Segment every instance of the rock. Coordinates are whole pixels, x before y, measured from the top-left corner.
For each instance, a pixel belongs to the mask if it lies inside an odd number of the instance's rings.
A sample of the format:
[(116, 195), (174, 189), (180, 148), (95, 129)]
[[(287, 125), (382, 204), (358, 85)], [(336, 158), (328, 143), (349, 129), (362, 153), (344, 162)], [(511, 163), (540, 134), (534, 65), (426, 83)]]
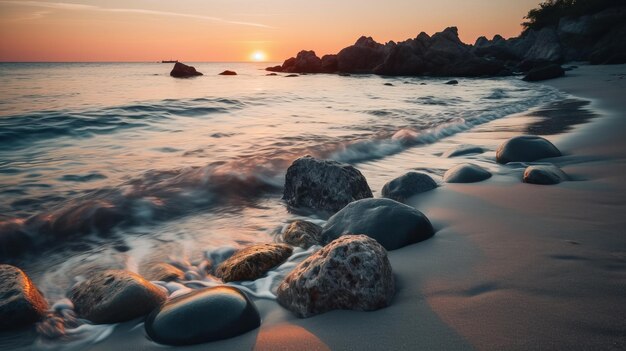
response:
[(373, 197), (372, 193), (363, 175), (354, 167), (333, 161), (321, 160), (308, 156), (296, 159), (287, 170), (283, 198), (290, 207), (305, 207), (313, 209), (335, 212), (339, 210), (349, 203), (356, 200)]
[(319, 226), (313, 223), (301, 220), (296, 220), (289, 225), (283, 234), (283, 240), (284, 242), (293, 246), (298, 246), (307, 249), (313, 245), (321, 245), (321, 238), (322, 228)]
[(184, 78), (203, 75), (203, 74), (197, 71), (196, 70), (193, 66), (189, 66), (179, 62), (176, 62), (171, 72), (170, 71), (170, 76), (178, 78)]
[(441, 156), (449, 158), (473, 154), (480, 154), (485, 152), (483, 148), (476, 146), (466, 145), (464, 145), (459, 147), (452, 150), (448, 151)]
[(218, 74), (221, 75), (236, 75), (238, 74), (234, 71), (228, 70), (226, 70)]
[(434, 230), (428, 218), (414, 208), (390, 199), (381, 198), (379, 199), (365, 199), (353, 202), (331, 217), (323, 227), (322, 242), (328, 243), (344, 235), (359, 233), (366, 235), (375, 239), (388, 250), (393, 250), (428, 239), (434, 235)]
[(529, 135), (524, 135), (512, 138), (500, 145), (496, 153), (496, 159), (498, 163), (505, 164), (509, 162), (531, 162), (539, 159), (555, 157), (561, 156), (561, 152), (550, 142), (542, 137)]
[(470, 183), (479, 182), (488, 179), (492, 176), (490, 172), (483, 168), (479, 166), (472, 164), (465, 163), (467, 164), (460, 164), (448, 170), (444, 175), (444, 181), (448, 183)]
[(567, 175), (558, 167), (553, 165), (538, 165), (534, 166), (530, 166), (526, 168), (523, 177), (523, 182), (532, 184), (547, 185), (557, 184), (568, 179)]
[(153, 340), (159, 343), (171, 345), (186, 345), (195, 344), (230, 338), (258, 328), (261, 322), (258, 310), (246, 295), (237, 289), (229, 286), (218, 286), (195, 291), (172, 299), (166, 303), (160, 308), (154, 311), (146, 318), (145, 329), (148, 336)]
[(44, 297), (31, 280), (21, 269), (7, 264), (0, 264), (0, 331), (20, 328), (28, 326), (37, 322), (45, 315), (48, 305)]
[(338, 62), (337, 55), (324, 55), (321, 59), (321, 68), (322, 72), (328, 73), (332, 73), (337, 72), (338, 68)]
[(551, 64), (549, 65), (532, 69), (523, 79), (523, 80), (532, 82), (537, 81), (541, 81), (560, 77), (564, 76), (565, 72), (561, 66), (557, 64)]
[(415, 172), (408, 172), (408, 173), (389, 182), (384, 185), (381, 192), (382, 196), (399, 202), (403, 202), (410, 197), (423, 192), (429, 191), (437, 187), (437, 183), (427, 174)]
[(297, 74), (289, 74), (284, 77), (299, 77), (299, 75)]
[(293, 250), (289, 245), (281, 244), (257, 244), (245, 248), (236, 252), (230, 257), (219, 265), (214, 273), (225, 282), (251, 280), (255, 280), (261, 277), (271, 269), (283, 263), (291, 254)]
[(444, 84), (451, 85), (457, 85), (459, 82), (456, 80), (451, 80), (449, 81), (448, 81)]
[(385, 86), (395, 86), (391, 83), (384, 83)]
[(337, 67), (340, 72), (351, 73), (371, 73), (378, 66), (383, 63), (386, 55), (385, 45), (377, 43), (370, 37), (361, 36), (353, 45), (342, 49), (337, 55)]
[(279, 74), (275, 73), (268, 73), (270, 74), (266, 74), (266, 76), (276, 76)]
[(537, 32), (535, 40), (524, 56), (525, 59), (537, 61), (538, 60), (543, 60), (551, 62), (561, 62), (563, 59), (563, 52), (558, 35), (555, 29), (551, 27), (545, 27)]
[(282, 66), (280, 65), (276, 65), (278, 66), (268, 67), (265, 69), (266, 71), (275, 72), (282, 72)]
[(280, 284), (277, 291), (277, 302), (301, 318), (304, 318), (336, 309), (343, 309), (365, 311), (376, 310), (388, 306), (395, 292), (395, 285), (391, 267), (385, 249), (374, 240), (364, 235), (348, 235), (335, 240), (299, 264)]
[(165, 263), (157, 263), (146, 268), (144, 272), (140, 271), (141, 275), (148, 280), (153, 281), (165, 281), (165, 282), (183, 279), (184, 277), (184, 272), (181, 270), (169, 264)]
[(122, 322), (146, 315), (163, 303), (167, 297), (164, 291), (140, 276), (130, 271), (118, 270), (109, 270), (97, 274), (73, 287), (70, 292), (68, 297), (73, 302), (75, 310), (78, 316), (97, 324), (104, 324)]

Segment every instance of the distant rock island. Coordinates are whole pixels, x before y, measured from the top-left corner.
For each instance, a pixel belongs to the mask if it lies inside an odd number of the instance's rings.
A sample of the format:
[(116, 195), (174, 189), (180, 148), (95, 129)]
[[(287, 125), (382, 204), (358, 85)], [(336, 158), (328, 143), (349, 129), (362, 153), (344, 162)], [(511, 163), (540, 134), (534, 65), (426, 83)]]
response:
[[(459, 38), (457, 27), (450, 27), (431, 36), (423, 32), (415, 38), (396, 43), (391, 41), (382, 45), (370, 37), (362, 36), (354, 44), (343, 49), (339, 53), (319, 58), (314, 51), (300, 51), (297, 56), (286, 59), (282, 65), (265, 68), (271, 72), (302, 73), (374, 74), (396, 76), (451, 76), (460, 77), (505, 76), (572, 61), (587, 61), (593, 64), (613, 64), (626, 63), (626, 6), (601, 6), (596, 2), (584, 9), (588, 14), (572, 16), (571, 13), (578, 13), (577, 2), (559, 0), (543, 2), (538, 9), (531, 10), (526, 18), (531, 20), (523, 24), (526, 28), (519, 37), (506, 39), (499, 35), (490, 40), (484, 37), (479, 37), (473, 45), (463, 43)], [(603, 2), (612, 5), (620, 2), (608, 0)]]

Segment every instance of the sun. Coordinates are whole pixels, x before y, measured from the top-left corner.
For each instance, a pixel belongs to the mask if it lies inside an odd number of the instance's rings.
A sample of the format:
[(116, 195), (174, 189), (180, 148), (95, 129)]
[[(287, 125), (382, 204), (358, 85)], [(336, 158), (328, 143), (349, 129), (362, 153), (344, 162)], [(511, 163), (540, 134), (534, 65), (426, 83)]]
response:
[(251, 54), (251, 56), (252, 60), (258, 62), (265, 61), (266, 57), (266, 55), (264, 52), (260, 51), (256, 51)]

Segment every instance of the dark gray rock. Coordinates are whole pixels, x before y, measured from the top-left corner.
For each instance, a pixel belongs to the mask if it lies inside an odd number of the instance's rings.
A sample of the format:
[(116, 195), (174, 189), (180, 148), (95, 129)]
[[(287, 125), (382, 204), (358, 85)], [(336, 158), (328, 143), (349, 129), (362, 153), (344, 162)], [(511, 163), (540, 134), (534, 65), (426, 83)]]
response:
[(464, 145), (446, 152), (441, 156), (449, 158), (461, 156), (473, 154), (480, 154), (485, 152), (486, 151), (482, 148), (477, 146), (468, 145)]
[(322, 237), (323, 243), (328, 243), (343, 235), (354, 234), (363, 234), (375, 239), (388, 250), (393, 250), (428, 239), (434, 235), (434, 230), (428, 218), (419, 211), (414, 208), (390, 199), (380, 198), (382, 199), (365, 199), (353, 202), (331, 217), (323, 227)]
[(353, 201), (373, 196), (366, 180), (360, 172), (354, 167), (336, 162), (316, 159), (310, 156), (304, 156), (294, 161), (287, 171), (283, 198), (291, 207), (305, 207), (313, 209), (335, 212)]
[(301, 220), (296, 220), (289, 225), (283, 234), (283, 241), (288, 244), (301, 247), (307, 249), (313, 245), (321, 245), (321, 238), (322, 228), (319, 226), (313, 223)]
[(399, 202), (403, 202), (410, 197), (420, 193), (428, 191), (437, 188), (437, 183), (428, 175), (423, 173), (413, 172), (409, 172), (389, 182), (384, 185), (381, 192), (382, 196)]
[(555, 28), (549, 27), (545, 27), (537, 32), (535, 40), (524, 56), (525, 59), (537, 61), (538, 60), (543, 60), (551, 62), (561, 62), (563, 59), (563, 52), (559, 38)]
[(321, 68), (322, 72), (327, 73), (332, 73), (337, 72), (338, 68), (338, 62), (337, 55), (324, 55), (321, 59)]
[(266, 71), (275, 72), (282, 72), (282, 65), (275, 65), (277, 66), (268, 67), (265, 69)]
[(225, 286), (218, 286), (195, 291), (191, 293), (170, 300), (160, 308), (151, 313), (145, 320), (145, 331), (151, 339), (159, 343), (171, 345), (186, 345), (195, 344), (230, 338), (258, 328), (261, 324), (259, 313), (252, 301), (243, 293), (236, 288)]
[(233, 76), (231, 75), (236, 75), (238, 74), (234, 71), (228, 70), (226, 70), (218, 74), (221, 75), (226, 75)]
[(449, 81), (448, 81), (444, 84), (451, 85), (457, 85), (459, 82), (456, 80), (451, 80)]
[(235, 281), (254, 280), (258, 279), (270, 270), (284, 262), (291, 254), (294, 250), (289, 245), (281, 244), (257, 244), (245, 248), (236, 252), (217, 267), (215, 273), (219, 277), (225, 282)]
[(97, 324), (102, 324), (122, 322), (146, 315), (163, 303), (167, 297), (165, 292), (142, 277), (132, 272), (121, 270), (109, 270), (97, 274), (73, 287), (70, 292), (68, 297), (73, 302), (75, 310), (78, 316)]
[(370, 37), (361, 36), (354, 45), (342, 49), (337, 55), (337, 64), (339, 72), (352, 73), (371, 73), (378, 66), (383, 63), (386, 55), (385, 45), (376, 42)]
[(44, 297), (31, 280), (21, 269), (7, 264), (0, 264), (0, 331), (15, 329), (28, 326), (38, 321), (45, 315), (48, 305)]
[(483, 168), (479, 166), (472, 164), (465, 163), (457, 165), (447, 171), (444, 175), (444, 181), (448, 183), (470, 183), (479, 182), (488, 179), (492, 176), (490, 172)]
[(496, 159), (498, 163), (505, 164), (509, 162), (531, 162), (539, 159), (555, 157), (561, 156), (561, 152), (550, 142), (542, 137), (530, 135), (524, 135), (512, 138), (502, 144), (498, 149), (496, 153)]
[(545, 185), (551, 185), (560, 183), (560, 182), (568, 180), (568, 176), (558, 167), (553, 165), (537, 165), (533, 166), (526, 167), (523, 177), (523, 183)]
[(283, 281), (277, 289), (277, 301), (300, 318), (304, 318), (336, 309), (343, 309), (365, 311), (376, 310), (388, 306), (395, 292), (394, 279), (386, 250), (374, 240), (364, 235), (347, 235), (335, 240), (299, 264)]
[(176, 62), (171, 72), (170, 71), (170, 76), (178, 78), (184, 78), (203, 75), (203, 74), (197, 71), (196, 70), (193, 66), (189, 66), (179, 62)]
[(537, 81), (541, 81), (561, 77), (565, 75), (565, 71), (559, 64), (554, 64), (548, 65), (532, 69), (522, 80), (534, 82)]

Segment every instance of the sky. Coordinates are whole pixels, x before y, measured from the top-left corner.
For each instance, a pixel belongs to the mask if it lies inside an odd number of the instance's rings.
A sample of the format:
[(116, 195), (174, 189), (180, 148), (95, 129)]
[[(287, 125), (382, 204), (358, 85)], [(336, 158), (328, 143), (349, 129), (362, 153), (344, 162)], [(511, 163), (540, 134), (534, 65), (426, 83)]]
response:
[(183, 61), (245, 61), (258, 60), (280, 62), (303, 49), (313, 50), (320, 56), (338, 51), (352, 44), (362, 35), (372, 36), (377, 42), (398, 41), (416, 37), (421, 31), (432, 34), (450, 26), (457, 26), (462, 40), (467, 43), (473, 43), (477, 37), (484, 35), (490, 38), (497, 34), (507, 37), (517, 36), (521, 31), (521, 23), (528, 10), (536, 6), (540, 0), (326, 0), (309, 1), (289, 0), (78, 0), (50, 1), (0, 0), (0, 61), (90, 62), (117, 61), (157, 61), (165, 59), (177, 59)]

